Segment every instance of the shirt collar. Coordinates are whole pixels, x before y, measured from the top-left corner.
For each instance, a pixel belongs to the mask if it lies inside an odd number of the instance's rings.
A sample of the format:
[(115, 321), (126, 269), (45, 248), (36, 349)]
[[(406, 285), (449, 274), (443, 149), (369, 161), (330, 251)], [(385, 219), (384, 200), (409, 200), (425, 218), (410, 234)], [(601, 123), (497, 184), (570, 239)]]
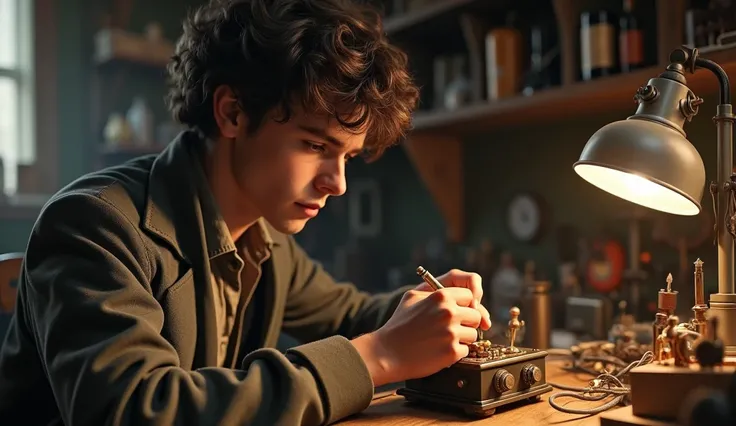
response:
[[(225, 253), (236, 251), (236, 245), (222, 216), (207, 179), (202, 162), (207, 143), (213, 143), (208, 140), (203, 140), (198, 144), (191, 144), (189, 152), (191, 159), (193, 172), (191, 176), (195, 187), (198, 192), (200, 201), (208, 255), (213, 258)], [(248, 229), (244, 235), (243, 242), (255, 249), (271, 249), (273, 245), (273, 240), (263, 218), (259, 218), (252, 227)]]

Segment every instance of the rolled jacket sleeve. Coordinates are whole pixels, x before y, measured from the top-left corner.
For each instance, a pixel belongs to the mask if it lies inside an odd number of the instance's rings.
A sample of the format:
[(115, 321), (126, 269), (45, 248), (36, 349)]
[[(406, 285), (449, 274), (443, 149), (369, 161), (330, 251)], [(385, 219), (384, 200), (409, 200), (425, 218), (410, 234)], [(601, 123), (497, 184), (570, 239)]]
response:
[(309, 343), (290, 349), (285, 354), (296, 363), (307, 366), (313, 373), (317, 380), (326, 408), (326, 416), (329, 422), (333, 422), (347, 416), (361, 411), (368, 407), (372, 399), (374, 387), (370, 374), (360, 355), (349, 340), (341, 336), (332, 336), (319, 341)]

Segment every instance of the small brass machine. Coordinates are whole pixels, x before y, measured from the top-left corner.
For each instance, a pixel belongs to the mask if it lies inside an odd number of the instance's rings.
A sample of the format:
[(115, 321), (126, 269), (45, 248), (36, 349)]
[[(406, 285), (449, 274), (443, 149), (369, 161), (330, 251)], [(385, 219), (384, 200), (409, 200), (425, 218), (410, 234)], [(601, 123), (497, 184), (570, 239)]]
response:
[[(546, 351), (537, 349), (517, 347), (515, 344), (517, 331), (524, 326), (524, 321), (519, 319), (520, 311), (519, 307), (511, 307), (510, 312), (511, 319), (508, 323), (508, 333), (509, 341), (507, 345), (493, 344), (488, 340), (483, 340), (480, 332), (478, 340), (470, 345), (468, 356), (460, 360), (451, 366), (427, 377), (417, 379), (407, 380), (404, 387), (397, 390), (397, 394), (404, 396), (408, 402), (424, 403), (460, 410), (471, 416), (486, 417), (493, 415), (498, 407), (521, 401), (538, 402), (541, 395), (552, 390), (552, 386), (546, 382)], [(416, 272), (436, 289), (442, 287), (421, 265)]]
[[(708, 315), (709, 308), (705, 301), (703, 262), (698, 258), (694, 263), (694, 304), (691, 309), (693, 313), (691, 319), (682, 323), (676, 313), (678, 292), (671, 289), (672, 278), (670, 274), (667, 278), (667, 288), (659, 291), (658, 308), (652, 327), (654, 362), (633, 368), (629, 374), (631, 405), (604, 413), (601, 417), (601, 426), (642, 425), (652, 424), (650, 419), (657, 419), (662, 424), (673, 424), (681, 413), (682, 407), (688, 405), (688, 398), (697, 388), (706, 388), (714, 390), (727, 390), (731, 385), (736, 369), (734, 361), (725, 355), (724, 345), (718, 336), (719, 317)], [(662, 395), (663, 388), (667, 390), (666, 395)]]

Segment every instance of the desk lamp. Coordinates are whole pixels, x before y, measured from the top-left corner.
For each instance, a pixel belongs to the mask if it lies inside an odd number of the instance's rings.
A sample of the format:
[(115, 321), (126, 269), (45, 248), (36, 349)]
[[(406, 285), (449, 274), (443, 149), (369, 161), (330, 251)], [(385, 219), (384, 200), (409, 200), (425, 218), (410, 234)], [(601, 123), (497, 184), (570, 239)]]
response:
[(733, 172), (733, 123), (735, 118), (732, 109), (728, 76), (717, 63), (698, 56), (698, 50), (684, 46), (671, 52), (670, 63), (662, 73), (637, 90), (634, 100), (639, 104), (635, 114), (626, 119), (608, 124), (600, 129), (590, 138), (573, 168), (577, 174), (590, 183), (607, 192), (634, 203), (656, 210), (672, 214), (691, 216), (700, 213), (706, 178), (703, 161), (696, 149), (687, 139), (683, 126), (694, 117), (703, 101), (688, 88), (685, 76), (686, 71), (692, 73), (702, 68), (712, 72), (718, 79), (720, 96), (714, 120), (717, 129), (717, 180), (709, 185), (715, 212), (718, 255), (718, 293), (710, 295), (708, 315), (719, 319), (719, 336), (725, 345), (725, 355), (736, 356), (736, 291), (734, 285), (734, 242), (732, 238), (736, 238), (736, 176)]

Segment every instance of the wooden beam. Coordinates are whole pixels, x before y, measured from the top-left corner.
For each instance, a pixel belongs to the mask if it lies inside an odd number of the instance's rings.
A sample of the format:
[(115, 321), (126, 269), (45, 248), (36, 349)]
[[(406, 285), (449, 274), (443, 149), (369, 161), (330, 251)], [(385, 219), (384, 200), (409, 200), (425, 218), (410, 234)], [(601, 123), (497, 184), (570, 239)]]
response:
[(417, 132), (410, 135), (404, 145), (406, 151), (422, 180), (428, 189), (446, 222), (449, 240), (453, 242), (461, 242), (465, 237), (465, 207), (462, 142), (459, 138), (421, 132)]

